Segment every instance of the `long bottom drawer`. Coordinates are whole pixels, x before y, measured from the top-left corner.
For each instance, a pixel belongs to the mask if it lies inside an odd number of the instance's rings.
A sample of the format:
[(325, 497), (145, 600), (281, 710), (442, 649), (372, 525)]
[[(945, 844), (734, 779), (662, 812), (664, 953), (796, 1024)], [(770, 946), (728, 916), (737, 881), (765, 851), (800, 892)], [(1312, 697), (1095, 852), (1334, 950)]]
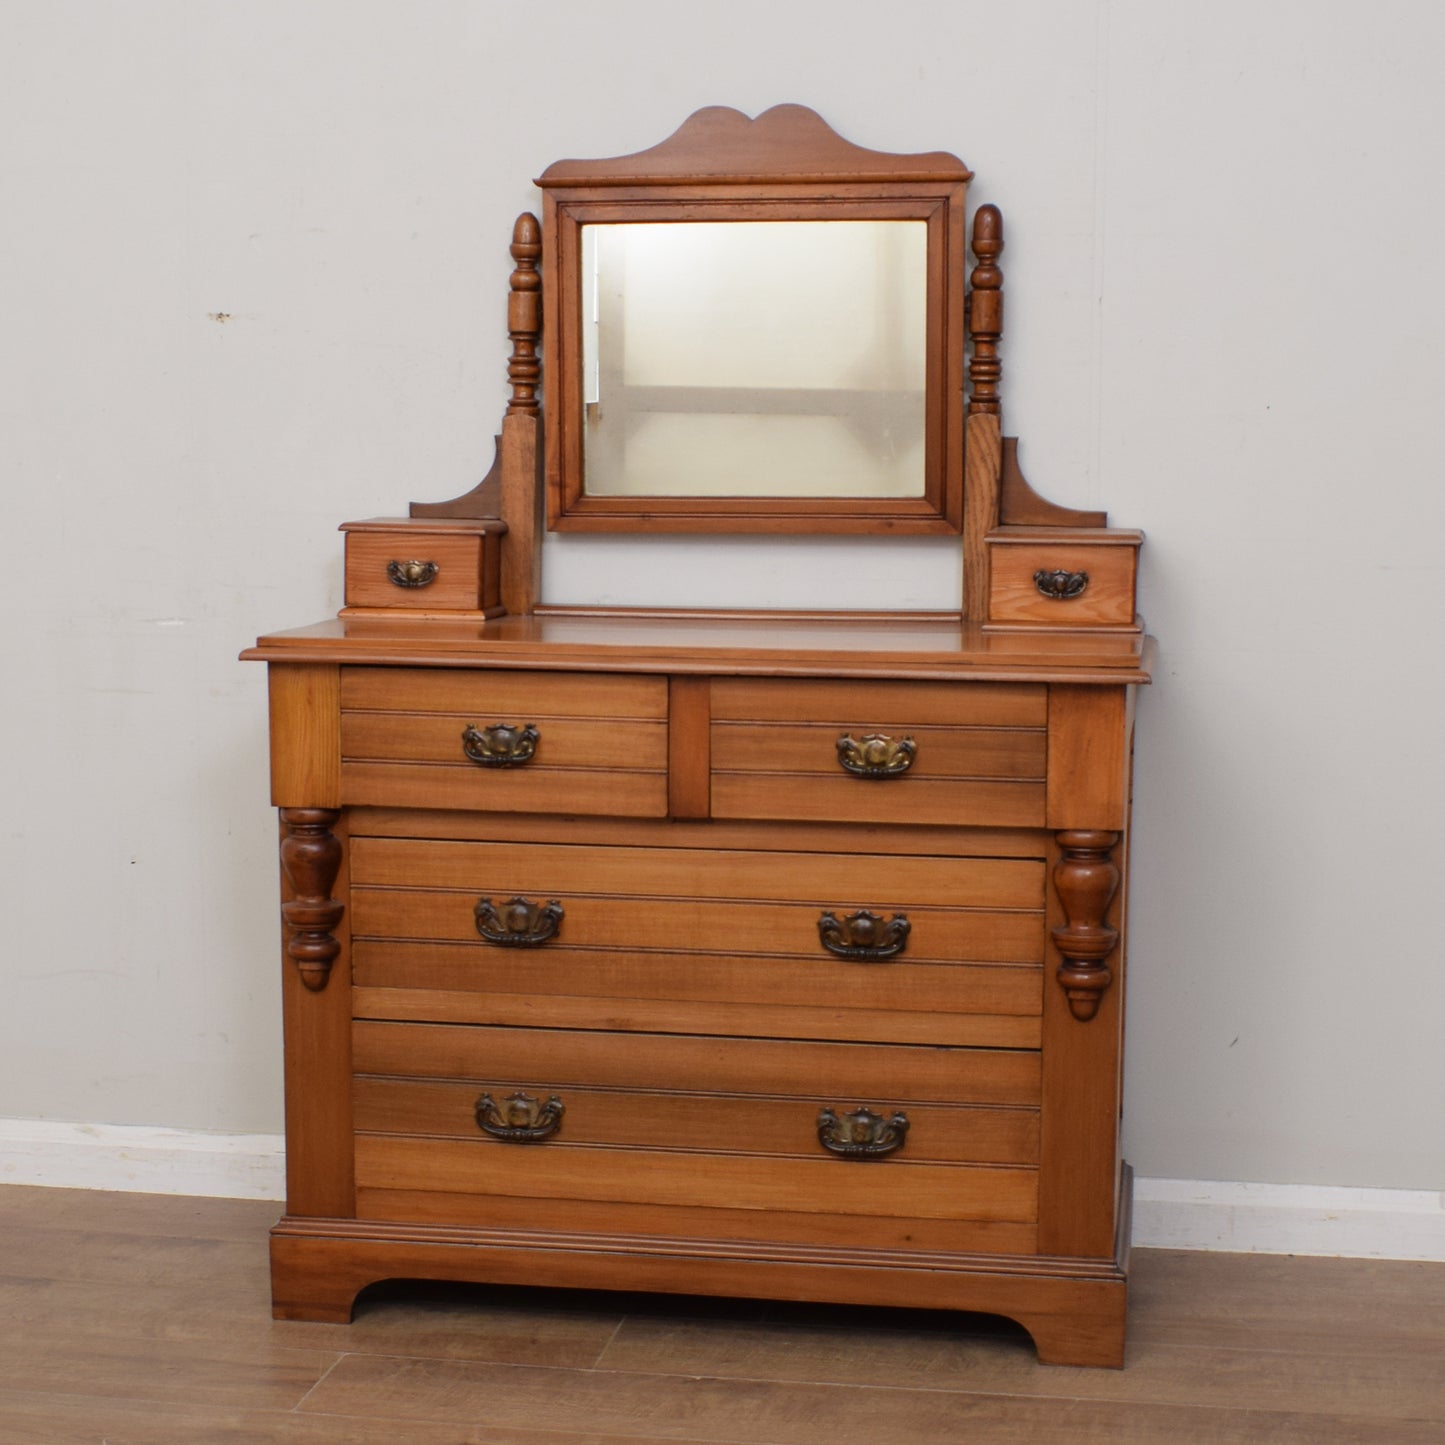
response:
[[(1029, 1052), (398, 1023), (360, 1019), (354, 1026), (357, 1191), (362, 1217), (603, 1232), (925, 1249), (1024, 1251), (1033, 1248), (1037, 1210), (1038, 1056)], [(532, 1126), (508, 1125), (508, 1101), (513, 1095)]]

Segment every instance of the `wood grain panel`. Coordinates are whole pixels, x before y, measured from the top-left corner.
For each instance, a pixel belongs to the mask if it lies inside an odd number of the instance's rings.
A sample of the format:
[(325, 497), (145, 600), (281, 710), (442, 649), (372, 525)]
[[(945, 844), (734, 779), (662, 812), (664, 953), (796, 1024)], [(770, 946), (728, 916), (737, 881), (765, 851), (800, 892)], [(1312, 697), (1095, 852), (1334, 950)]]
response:
[(717, 1035), (1011, 1048), (1038, 1048), (1042, 1039), (1039, 1018), (977, 1012), (924, 1012), (897, 1009), (869, 1011), (843, 1008), (687, 1002), (465, 991), (384, 989), (354, 989), (352, 1010), (358, 1018), (620, 1030), (654, 1033), (696, 1032)]
[[(695, 941), (725, 955), (793, 955), (829, 957), (818, 938), (819, 909), (811, 905), (639, 899), (562, 895), (565, 916), (557, 937), (570, 947), (675, 950), (678, 940)], [(914, 961), (986, 961), (1032, 963), (1042, 958), (1042, 917), (1037, 913), (910, 908), (907, 915), (912, 925), (905, 956)], [(357, 887), (353, 894), (353, 931), (369, 937), (466, 942), (478, 940), (473, 910), (479, 896), (505, 899), (506, 889), (481, 891), (398, 890)], [(505, 955), (516, 969), (530, 966), (531, 950), (519, 961), (517, 951), (483, 944)], [(843, 897), (833, 909), (861, 907), (877, 900)], [(706, 966), (706, 954), (699, 954), (699, 966)]]
[[(345, 922), (350, 904), (347, 822), (344, 812), (333, 826), (334, 835), (342, 845), (340, 867), (327, 892), (344, 910), (335, 934), (339, 947), (324, 988), (316, 992), (304, 985), (299, 969), (283, 948), (281, 986), (284, 1029), (285, 1102), (287, 1212), (294, 1215), (345, 1217), (352, 1211), (354, 1198), (353, 1157), (348, 1142), (351, 1131), (351, 1047), (350, 932)], [(285, 868), (281, 869), (282, 904), (296, 897)]]
[[(577, 1089), (565, 1093), (566, 1112), (558, 1140), (568, 1143), (675, 1149), (727, 1148), (746, 1153), (816, 1157), (820, 1151), (816, 1136), (817, 1102), (751, 1096), (707, 1096)], [(909, 1107), (910, 1128), (903, 1152), (909, 1162), (968, 1162), (1015, 1165), (1038, 1163), (1038, 1114), (1033, 1109), (933, 1106)], [(360, 1132), (481, 1139), (474, 1115), (480, 1087), (475, 1083), (358, 1076), (354, 1083), (355, 1127)]]
[(1129, 797), (1128, 775), (1132, 755), (1130, 689), (1090, 685), (1051, 685), (1049, 691), (1050, 730), (1049, 744), (1047, 824), (1051, 829), (1124, 829)]
[(429, 943), (362, 938), (352, 944), (352, 975), (357, 988), (508, 994), (523, 990), (543, 1009), (570, 996), (582, 997), (594, 1009), (605, 1009), (620, 1000), (660, 999), (688, 1003), (804, 1008), (850, 1020), (848, 1027), (864, 1027), (867, 1015), (914, 1011), (930, 1014), (970, 1012), (1037, 1017), (1041, 1007), (1042, 969), (1030, 964), (913, 963), (907, 955), (881, 963), (853, 962), (819, 952), (812, 957), (708, 955), (675, 951), (581, 950), (553, 942), (522, 961), (484, 943)]
[(665, 817), (667, 808), (666, 772), (631, 772), (622, 770), (533, 768), (483, 769), (470, 764), (454, 767), (438, 764), (342, 762), (342, 790), (346, 803), (378, 806), (477, 810), (503, 813), (507, 812)]
[[(1040, 1248), (1059, 1255), (1102, 1256), (1113, 1250), (1121, 1209), (1127, 1214), (1130, 1198), (1122, 1196), (1119, 1165), (1125, 970), (1124, 900), (1121, 889), (1113, 898), (1104, 920), (1119, 931), (1119, 943), (1107, 960), (1115, 979), (1100, 997), (1096, 1014), (1086, 1021), (1073, 1017), (1063, 988), (1053, 979), (1062, 959), (1049, 936), (1044, 995), (1045, 1050), (1042, 1056), (1046, 1123), (1042, 1135), (1042, 1156), (1046, 1167), (1041, 1199)], [(1049, 930), (1065, 925), (1066, 913), (1056, 888), (1049, 888)], [(1126, 866), (1126, 838), (1114, 850), (1115, 861)]]
[(746, 1243), (786, 1243), (804, 1241), (811, 1245), (855, 1249), (893, 1249), (914, 1252), (982, 1252), (1018, 1256), (1035, 1253), (1037, 1230), (1032, 1223), (951, 1219), (941, 1220), (872, 1215), (860, 1217), (827, 1212), (802, 1214), (778, 1210), (758, 1211), (715, 1207), (662, 1209), (654, 1205), (430, 1191), (363, 1188), (357, 1194), (358, 1218), (424, 1224), (558, 1231), (569, 1234), (590, 1233), (701, 1239), (718, 1238)]
[[(917, 749), (907, 776), (912, 781), (937, 777), (1041, 780), (1045, 777), (1046, 735), (1043, 729), (1008, 729), (912, 727), (896, 735), (912, 737)], [(844, 776), (837, 754), (838, 728), (805, 724), (719, 722), (712, 729), (712, 766), (722, 772), (774, 773), (779, 772), (821, 773), (833, 777)], [(887, 787), (901, 779), (855, 779), (861, 784)]]
[(490, 1085), (553, 1090), (569, 1085), (804, 1096), (828, 1102), (874, 1099), (900, 1105), (910, 1102), (1037, 1105), (1040, 1085), (1040, 1057), (1029, 1051), (897, 1047), (855, 1044), (717, 1038), (382, 1022), (360, 1020), (353, 1024), (353, 1067), (357, 1073), (475, 1079)]
[(710, 813), (710, 678), (677, 676), (669, 679), (668, 758), (669, 790), (669, 814), (677, 818), (705, 819)]
[(964, 553), (963, 610), (965, 618), (976, 621), (986, 618), (990, 583), (990, 551), (984, 539), (997, 525), (1000, 507), (1001, 454), (1000, 419), (996, 412), (973, 411), (965, 419)]
[(719, 1206), (747, 1210), (783, 1210), (799, 1214), (836, 1213), (891, 1217), (905, 1199), (910, 1215), (923, 1218), (1032, 1222), (1037, 1209), (1037, 1174), (1031, 1169), (966, 1165), (907, 1164), (895, 1158), (861, 1163), (825, 1156), (811, 1160), (638, 1149), (620, 1150), (547, 1144), (538, 1147), (510, 1146), (493, 1140), (463, 1141), (363, 1134), (356, 1139), (356, 1174), (360, 1188), (424, 1190), (691, 1207)]
[(341, 700), (344, 709), (425, 711), (487, 714), (494, 711), (541, 716), (601, 717), (666, 719), (667, 711), (666, 678), (639, 675), (500, 670), (346, 667), (342, 669)]
[(835, 778), (790, 774), (713, 773), (713, 816), (723, 818), (766, 820), (826, 820), (854, 823), (883, 824), (893, 821), (908, 824), (1036, 827), (1044, 823), (1045, 793), (1042, 783), (945, 779), (914, 780), (907, 774), (889, 780), (868, 780), (842, 775)]
[(893, 907), (909, 904), (1039, 910), (1044, 906), (1044, 867), (1032, 860), (896, 858), (885, 855), (768, 854), (726, 849), (704, 854), (685, 850), (467, 843), (361, 838), (353, 846), (352, 879), (359, 886), (401, 886), (583, 894), (599, 893), (727, 900), (817, 901), (826, 907), (853, 896)]
[(941, 683), (810, 679), (720, 678), (713, 680), (713, 720), (799, 722), (836, 724), (841, 730), (936, 725), (954, 726), (1039, 727), (1046, 723), (1045, 687), (1032, 683)]
[(667, 730), (662, 722), (552, 718), (543, 716), (447, 715), (423, 713), (346, 711), (341, 717), (341, 750), (345, 761), (399, 761), (456, 765), (481, 773), (484, 768), (467, 760), (462, 743), (463, 730), (472, 725), (482, 728), (499, 722), (517, 726), (536, 725), (539, 736), (533, 760), (505, 772), (520, 779), (550, 768), (613, 769), (662, 771), (667, 765)]
[(268, 669), (270, 728), (271, 802), (278, 807), (339, 807), (341, 803), (340, 755), (338, 721), (340, 668), (329, 664), (271, 664)]
[(511, 411), (503, 418), (498, 457), (500, 472), (500, 510), (510, 529), (500, 552), (499, 590), (502, 604), (511, 615), (531, 614), (541, 594), (542, 484), (542, 423), (538, 415)]

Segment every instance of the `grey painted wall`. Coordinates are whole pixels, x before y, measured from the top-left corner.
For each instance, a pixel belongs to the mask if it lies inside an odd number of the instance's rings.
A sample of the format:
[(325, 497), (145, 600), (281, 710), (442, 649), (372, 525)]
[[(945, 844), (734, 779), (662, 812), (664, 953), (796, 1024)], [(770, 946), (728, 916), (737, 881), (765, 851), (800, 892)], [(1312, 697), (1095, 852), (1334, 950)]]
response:
[[(463, 490), (485, 467), (503, 399), (506, 246), (514, 214), (538, 203), (528, 180), (559, 156), (615, 154), (654, 143), (701, 104), (809, 103), (850, 139), (882, 149), (953, 149), (979, 172), (972, 199), (1000, 204), (1008, 227), (1005, 422), (1041, 490), (1146, 529), (1143, 608), (1164, 649), (1157, 682), (1141, 706), (1126, 1129), (1132, 1161), (1144, 1175), (1431, 1188), (1442, 1186), (1445, 976), (1437, 961), (1441, 570), (1437, 419), (1445, 379), (1438, 102), (1445, 18), (1428, 5), (1081, 3), (641, 3), (523, 8), (486, 3), (22, 3), (0, 18), (0, 259), (10, 295), (0, 392), (7, 519), (3, 843), (5, 1009), (0, 1010), (0, 1115), (269, 1133), (281, 1121), (273, 820), (266, 806), (263, 673), (233, 659), (258, 631), (329, 615), (340, 603), (340, 522)], [(581, 539), (548, 549), (553, 591), (679, 595), (706, 571), (756, 601), (812, 600), (835, 569), (878, 570), (815, 546), (797, 598), (778, 594), (774, 553)], [(948, 604), (957, 564), (940, 553), (909, 572), (908, 602)]]

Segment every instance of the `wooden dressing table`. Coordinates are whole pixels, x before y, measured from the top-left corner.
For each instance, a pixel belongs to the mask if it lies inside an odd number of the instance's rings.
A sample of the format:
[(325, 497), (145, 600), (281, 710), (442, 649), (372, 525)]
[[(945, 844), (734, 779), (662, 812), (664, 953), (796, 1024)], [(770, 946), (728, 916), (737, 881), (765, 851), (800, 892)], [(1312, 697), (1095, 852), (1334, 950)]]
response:
[[(288, 1170), (288, 1209), (271, 1236), (276, 1315), (344, 1322), (361, 1287), (387, 1276), (721, 1294), (976, 1310), (1020, 1320), (1048, 1362), (1122, 1364), (1130, 1186), (1118, 1150), (1132, 704), (1150, 659), (1133, 604), (1138, 535), (1043, 501), (1024, 482), (998, 416), (1002, 225), (990, 206), (974, 216), (972, 286), (965, 288), (963, 165), (950, 155), (887, 156), (850, 145), (800, 106), (752, 119), (715, 107), (639, 156), (555, 165), (543, 177), (544, 221), (521, 217), (512, 242), (510, 401), (492, 473), (467, 497), (347, 528), (347, 605), (339, 619), (262, 638), (246, 655), (271, 665), (272, 799), (281, 811)], [(855, 400), (848, 384), (800, 385), (779, 423), (777, 387), (748, 404), (788, 446), (806, 434), (891, 471), (840, 496), (815, 495), (751, 462), (731, 490), (632, 493), (595, 473), (691, 416), (734, 416), (741, 383), (633, 384), (628, 363), (592, 362), (583, 264), (591, 227), (685, 227), (701, 222), (818, 225), (902, 223), (919, 262), (916, 281), (882, 290), (917, 302), (918, 386), (896, 378)], [(585, 531), (960, 534), (966, 591), (956, 614), (908, 615), (610, 612), (538, 607), (542, 526)], [(547, 432), (543, 437), (538, 336), (546, 344)], [(804, 252), (834, 232), (792, 232)]]

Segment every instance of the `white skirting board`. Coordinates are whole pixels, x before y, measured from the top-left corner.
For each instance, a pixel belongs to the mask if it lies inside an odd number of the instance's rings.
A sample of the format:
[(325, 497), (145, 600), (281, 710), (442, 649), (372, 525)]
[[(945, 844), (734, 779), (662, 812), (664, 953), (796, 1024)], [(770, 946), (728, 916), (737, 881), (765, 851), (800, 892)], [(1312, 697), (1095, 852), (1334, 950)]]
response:
[[(1135, 1178), (1132, 1242), (1139, 1247), (1445, 1261), (1445, 1195), (1435, 1191)], [(152, 1127), (0, 1119), (0, 1184), (22, 1184), (282, 1201), (284, 1197), (284, 1139), (278, 1135), (231, 1135)]]
[(1135, 1178), (1132, 1242), (1139, 1247), (1435, 1261), (1445, 1261), (1445, 1194), (1434, 1191), (1309, 1185)]
[(283, 1135), (223, 1134), (158, 1127), (0, 1119), (0, 1183), (283, 1201), (285, 1194)]

